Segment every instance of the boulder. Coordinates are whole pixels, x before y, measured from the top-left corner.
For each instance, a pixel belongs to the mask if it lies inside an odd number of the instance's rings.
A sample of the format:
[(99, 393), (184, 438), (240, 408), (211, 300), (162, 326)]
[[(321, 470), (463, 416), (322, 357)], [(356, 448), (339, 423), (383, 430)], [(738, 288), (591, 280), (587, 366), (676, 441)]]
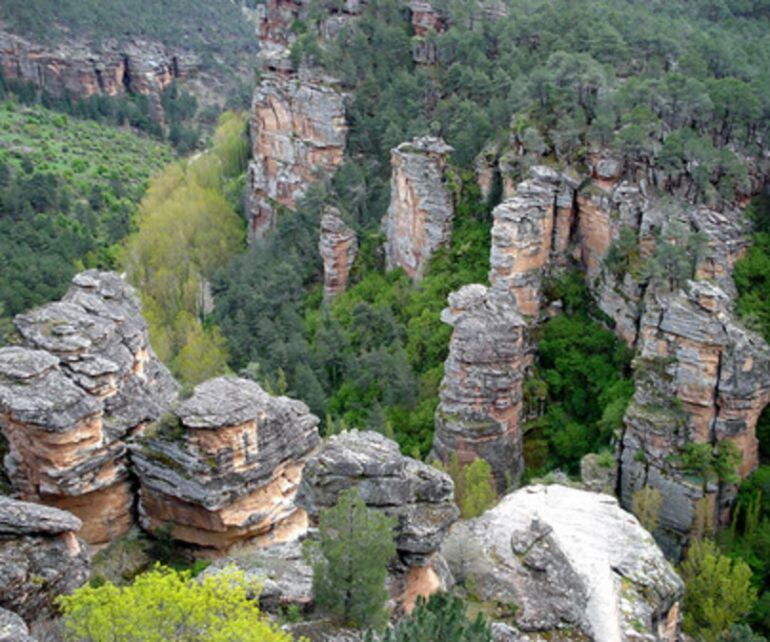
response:
[(0, 428), (10, 448), (4, 463), (11, 482), (22, 499), (46, 503), (75, 513), (83, 522), (82, 536), (88, 543), (103, 543), (118, 537), (130, 527), (133, 496), (128, 476), (125, 438), (142, 431), (146, 424), (158, 418), (176, 395), (177, 384), (152, 351), (136, 292), (116, 274), (91, 270), (77, 275), (63, 299), (17, 316), (14, 321), (21, 345), (0, 349)]
[(403, 143), (391, 151), (391, 185), (390, 204), (382, 225), (386, 240), (385, 244), (386, 264), (388, 269), (402, 268), (411, 278), (417, 280), (422, 277), (430, 259), (437, 249), (448, 246), (451, 240), (454, 209), (452, 195), (446, 182), (445, 175), (448, 155), (454, 150), (441, 139), (427, 136)]
[(0, 642), (34, 642), (34, 638), (29, 635), (29, 630), (26, 624), (22, 618), (13, 612), (0, 608)]
[(478, 518), (457, 524), (443, 544), (442, 551), (456, 580), (473, 589), (473, 595), (486, 607), (508, 615), (496, 627), (496, 639), (503, 640), (590, 640), (601, 642), (647, 639), (674, 642), (678, 639), (679, 603), (683, 594), (683, 584), (652, 538), (632, 515), (622, 510), (614, 497), (556, 485), (538, 486), (524, 488), (504, 497), (498, 505)]
[[(11, 610), (28, 622), (44, 619), (53, 612), (53, 601), (57, 596), (71, 592), (87, 581), (90, 568), (90, 559), (85, 546), (75, 534), (81, 527), (81, 521), (70, 513), (50, 507), (0, 496), (0, 640), (5, 628), (19, 623), (2, 609)], [(15, 642), (24, 638), (7, 638)]]
[(253, 381), (231, 377), (220, 377), (197, 385), (191, 398), (181, 402), (131, 447), (131, 456), (140, 485), (140, 522), (145, 529), (155, 532), (172, 523), (171, 537), (199, 547), (223, 551), (240, 542), (249, 541), (263, 545), (292, 539), (305, 531), (306, 515), (293, 502), (305, 461), (318, 444), (317, 418), (311, 414), (304, 403), (284, 397), (272, 397)]
[(435, 418), (434, 454), (447, 465), (455, 453), (460, 464), (465, 465), (480, 457), (490, 463), (498, 491), (503, 492), (512, 485), (517, 484), (524, 467), (522, 448), (521, 421), (525, 323), (517, 311), (514, 297), (503, 283), (489, 288), (477, 284), (465, 286), (449, 296), (449, 307), (442, 312), (442, 320), (453, 327)]

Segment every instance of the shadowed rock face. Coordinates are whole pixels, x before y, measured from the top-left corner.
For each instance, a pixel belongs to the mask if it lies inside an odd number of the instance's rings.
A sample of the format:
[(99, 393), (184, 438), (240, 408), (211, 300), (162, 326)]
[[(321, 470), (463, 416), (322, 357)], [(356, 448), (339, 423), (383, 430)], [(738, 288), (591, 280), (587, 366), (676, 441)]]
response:
[(389, 593), (401, 607), (410, 611), (418, 595), (427, 595), (447, 587), (448, 577), (444, 562), (437, 552), (450, 527), (458, 519), (459, 511), (454, 502), (454, 487), (448, 475), (424, 463), (402, 455), (397, 444), (378, 433), (352, 430), (329, 438), (318, 453), (308, 459), (295, 502), (307, 511), (311, 525), (317, 525), (320, 513), (334, 505), (343, 490), (355, 487), (369, 508), (380, 511), (397, 519), (396, 538), (397, 556), (391, 561), (388, 582)]
[[(696, 503), (704, 495), (702, 483), (680, 469), (675, 458), (689, 442), (715, 444), (723, 440), (733, 441), (742, 453), (741, 476), (749, 474), (758, 464), (758, 445), (755, 433), (757, 420), (770, 400), (770, 349), (761, 337), (743, 328), (731, 312), (729, 297), (712, 282), (689, 282), (687, 291), (672, 293), (648, 291), (639, 333), (639, 355), (635, 363), (636, 392), (625, 416), (626, 430), (622, 442), (621, 489), (623, 504), (630, 507), (633, 492), (646, 484), (661, 490), (664, 500), (661, 512), (661, 530), (656, 534), (672, 555), (677, 553), (682, 540), (690, 532)], [(715, 507), (716, 517), (731, 504), (735, 487), (708, 483), (706, 489), (707, 500)]]
[(191, 398), (181, 403), (138, 443), (132, 446), (132, 460), (141, 484), (140, 519), (142, 526), (153, 533), (172, 522), (171, 536), (180, 541), (222, 551), (247, 538), (262, 546), (291, 539), (304, 532), (307, 517), (293, 502), (305, 460), (318, 444), (317, 419), (302, 402), (283, 397), (272, 397), (252, 381), (230, 377), (220, 377), (199, 385)]
[(620, 508), (616, 499), (610, 496), (555, 485), (527, 487), (507, 496), (495, 507), (478, 518), (457, 524), (443, 544), (442, 551), (457, 582), (471, 582), (481, 601), (495, 605), (517, 605), (509, 619), (496, 627), (501, 639), (516, 640), (524, 633), (536, 640), (562, 635), (563, 639), (611, 642), (640, 639), (640, 626), (651, 640), (673, 642), (678, 639), (679, 602), (683, 593), (683, 584), (649, 535), (634, 517)]
[(295, 208), (297, 201), (315, 179), (318, 172), (331, 174), (342, 162), (347, 132), (343, 95), (328, 82), (320, 79), (304, 79), (291, 75), (271, 74), (264, 78), (255, 91), (251, 114), (251, 133), (253, 158), (248, 167), (247, 206), (250, 240), (261, 238), (274, 226), (277, 207)]
[(132, 493), (128, 479), (125, 437), (141, 431), (147, 423), (156, 419), (175, 396), (177, 385), (149, 347), (146, 325), (140, 314), (139, 302), (132, 288), (115, 274), (89, 271), (76, 276), (72, 286), (62, 300), (17, 316), (14, 322), (22, 345), (0, 349), (0, 427), (10, 446), (4, 465), (20, 497), (70, 510), (83, 520), (82, 537), (89, 543), (107, 542), (125, 532), (131, 524)]
[(422, 137), (400, 145), (391, 151), (391, 197), (389, 209), (383, 221), (383, 230), (386, 236), (386, 265), (388, 269), (402, 268), (413, 279), (421, 278), (433, 253), (439, 248), (448, 246), (451, 239), (454, 210), (452, 196), (446, 183), (444, 174), (448, 156), (452, 150), (443, 140), (431, 137)]
[(21, 642), (25, 637), (3, 637), (6, 628), (23, 632), (17, 620), (2, 609), (9, 609), (29, 622), (44, 618), (51, 613), (54, 598), (62, 594), (70, 593), (85, 582), (89, 575), (89, 557), (84, 546), (75, 534), (81, 527), (81, 521), (70, 513), (42, 505), (18, 501), (0, 495), (0, 638), (14, 642)]
[(440, 391), (440, 401), (436, 414), (433, 453), (446, 464), (456, 452), (460, 464), (468, 464), (480, 457), (490, 462), (498, 491), (502, 492), (511, 484), (516, 484), (523, 470), (521, 416), (525, 323), (517, 311), (513, 296), (503, 283), (490, 288), (479, 285), (468, 285), (449, 296), (449, 307), (442, 312), (442, 321), (454, 326)]
[(356, 258), (358, 250), (358, 244), (356, 234), (342, 219), (338, 210), (329, 207), (322, 218), (320, 228), (319, 249), (324, 265), (324, 300), (329, 301), (346, 290), (352, 266)]

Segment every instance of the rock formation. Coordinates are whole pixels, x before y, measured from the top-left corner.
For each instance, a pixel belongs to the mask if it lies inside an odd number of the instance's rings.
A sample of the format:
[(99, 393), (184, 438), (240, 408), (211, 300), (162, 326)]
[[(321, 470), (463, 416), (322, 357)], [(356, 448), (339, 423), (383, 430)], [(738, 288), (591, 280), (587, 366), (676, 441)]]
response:
[(402, 455), (397, 444), (378, 433), (353, 431), (330, 437), (319, 452), (308, 460), (296, 500), (297, 504), (306, 510), (312, 524), (316, 524), (321, 511), (334, 505), (340, 492), (355, 486), (367, 505), (397, 519), (396, 536), (397, 559), (392, 560), (389, 587), (392, 596), (404, 602), (408, 611), (418, 595), (430, 593), (444, 586), (442, 561), (435, 556), (449, 528), (457, 519), (459, 512), (453, 500), (453, 485), (449, 476), (426, 464)]
[(3, 638), (3, 628), (16, 622), (12, 617), (4, 614), (3, 609), (11, 610), (29, 622), (44, 618), (51, 613), (54, 598), (62, 594), (70, 593), (85, 582), (89, 575), (89, 555), (75, 533), (81, 528), (81, 521), (70, 513), (53, 508), (15, 500), (0, 496), (0, 638), (19, 642), (24, 638)]
[(413, 279), (421, 278), (433, 253), (441, 247), (448, 246), (451, 239), (454, 208), (451, 194), (445, 178), (447, 158), (453, 149), (438, 138), (423, 137), (400, 145), (391, 151), (391, 197), (388, 212), (383, 221), (383, 230), (386, 236), (386, 265), (388, 269), (401, 268)]
[(342, 219), (339, 211), (334, 208), (328, 207), (321, 220), (319, 243), (319, 249), (324, 265), (324, 300), (329, 301), (346, 290), (352, 266), (356, 258), (358, 250), (358, 244), (355, 232)]
[(441, 549), (457, 582), (472, 587), (476, 599), (500, 612), (508, 610), (508, 617), (496, 625), (497, 640), (593, 640), (597, 642), (613, 642), (644, 639), (671, 642), (678, 640), (679, 603), (683, 593), (683, 584), (652, 539), (634, 517), (620, 508), (616, 499), (610, 496), (555, 485), (527, 487), (507, 496), (495, 507), (478, 518), (456, 524)]
[(639, 354), (635, 363), (636, 392), (625, 416), (626, 428), (622, 443), (621, 488), (623, 504), (630, 507), (633, 492), (645, 485), (658, 488), (664, 497), (658, 538), (674, 555), (691, 528), (696, 502), (706, 493), (717, 515), (730, 504), (734, 488), (713, 480), (706, 483), (683, 470), (678, 458), (689, 442), (718, 444), (722, 440), (733, 441), (742, 453), (741, 476), (747, 475), (758, 466), (758, 445), (755, 433), (757, 420), (770, 400), (770, 349), (761, 337), (743, 328), (730, 311), (730, 298), (717, 286), (706, 281), (690, 282), (686, 292), (648, 291), (640, 329)]
[(115, 274), (90, 271), (77, 275), (62, 301), (48, 304), (14, 318), (20, 345), (0, 349), (0, 427), (11, 449), (4, 459), (9, 476), (21, 498), (55, 506), (75, 513), (85, 523), (81, 536), (89, 543), (107, 542), (125, 532), (131, 524), (132, 492), (128, 476), (125, 437), (140, 432), (147, 423), (157, 418), (175, 395), (177, 385), (149, 347), (146, 325), (140, 314), (139, 301), (133, 289)]
[(499, 493), (517, 482), (523, 470), (521, 416), (525, 323), (517, 310), (513, 296), (503, 283), (489, 288), (479, 285), (468, 285), (449, 296), (449, 307), (442, 312), (441, 319), (453, 327), (435, 421), (434, 454), (446, 464), (455, 452), (460, 464), (469, 464), (479, 456), (490, 463)]
[(289, 540), (306, 530), (306, 515), (294, 504), (294, 497), (306, 458), (318, 444), (317, 419), (302, 402), (283, 397), (272, 397), (252, 381), (230, 377), (222, 377), (197, 385), (192, 397), (180, 403), (136, 444), (132, 446), (132, 461), (141, 486), (139, 511), (141, 525), (152, 533), (172, 523), (171, 537), (201, 547), (222, 551), (246, 539), (261, 545)]
[(29, 634), (29, 630), (25, 622), (21, 617), (10, 611), (0, 608), (0, 642), (36, 642)]
[(331, 79), (311, 79), (273, 73), (265, 75), (254, 93), (250, 122), (253, 159), (248, 166), (247, 210), (250, 240), (262, 238), (275, 224), (276, 209), (283, 206), (292, 210), (318, 172), (331, 174), (342, 162), (347, 134), (344, 97)]

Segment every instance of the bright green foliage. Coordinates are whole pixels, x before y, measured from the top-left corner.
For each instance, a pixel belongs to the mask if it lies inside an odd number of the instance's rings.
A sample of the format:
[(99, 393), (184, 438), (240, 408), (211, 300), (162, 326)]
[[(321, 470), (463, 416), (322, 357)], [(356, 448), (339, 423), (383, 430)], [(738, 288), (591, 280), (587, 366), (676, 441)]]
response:
[(454, 482), (455, 490), (455, 500), (461, 511), (463, 519), (469, 519), (480, 515), (495, 504), (498, 498), (493, 485), (493, 479), (490, 464), (482, 458), (477, 458), (470, 464), (463, 466), (459, 464), (456, 453), (453, 453), (447, 471)]
[(609, 445), (610, 439), (622, 426), (622, 417), (633, 390), (633, 381), (628, 377), (632, 353), (613, 334), (590, 316), (591, 308), (590, 298), (580, 275), (570, 274), (560, 281), (550, 285), (549, 297), (563, 300), (566, 314), (555, 317), (545, 323), (540, 331), (536, 366), (533, 378), (525, 384), (525, 402), (530, 412), (540, 415), (525, 425), (525, 458), (529, 475), (540, 475), (557, 466), (576, 474), (581, 457), (590, 452), (596, 452)]
[(388, 563), (395, 553), (394, 532), (396, 521), (380, 512), (369, 509), (360, 497), (356, 488), (350, 488), (340, 494), (334, 507), (321, 513), (317, 541), (308, 541), (307, 550), (313, 565), (313, 592), (318, 607), (340, 619), (342, 623), (357, 627), (381, 627), (387, 620), (387, 613), (384, 606), (388, 596), (385, 586)]
[(262, 617), (256, 603), (249, 596), (257, 588), (246, 583), (243, 572), (231, 567), (201, 580), (193, 579), (189, 572), (178, 572), (162, 566), (157, 567), (140, 575), (129, 586), (119, 587), (109, 582), (97, 587), (86, 585), (70, 595), (57, 598), (64, 619), (65, 639), (75, 642), (250, 642), (257, 640), (264, 642), (291, 642), (292, 636), (281, 631)]
[[(417, 598), (416, 604), (411, 614), (399, 622), (393, 629), (389, 629), (384, 635), (376, 639), (380, 642), (425, 642), (430, 641), (453, 642), (490, 642), (492, 638), (491, 629), (480, 613), (472, 622), (467, 618), (465, 605), (462, 600), (448, 593), (441, 592), (432, 594), (427, 601), (421, 596)], [(369, 642), (375, 639), (369, 636)]]
[(127, 240), (121, 261), (131, 281), (137, 285), (142, 295), (144, 313), (149, 325), (151, 341), (160, 358), (171, 365), (174, 372), (184, 383), (195, 383), (228, 370), (226, 343), (217, 329), (205, 323), (208, 280), (242, 248), (244, 234), (242, 221), (226, 197), (227, 185), (244, 170), (245, 120), (241, 114), (223, 114), (210, 151), (183, 163), (168, 166), (164, 172), (153, 180), (141, 205), (138, 231)]
[(680, 568), (680, 572), (685, 582), (684, 617), (684, 631), (706, 642), (715, 642), (750, 613), (756, 600), (756, 590), (751, 583), (751, 570), (745, 562), (721, 555), (715, 544), (710, 540), (701, 540), (692, 543)]
[(742, 457), (740, 449), (734, 442), (723, 440), (718, 443), (716, 447), (709, 443), (695, 443), (691, 442), (687, 444), (684, 451), (679, 458), (682, 468), (686, 471), (698, 477), (702, 481), (704, 492), (709, 481), (717, 481), (725, 483), (736, 484), (740, 482), (740, 477), (738, 473)]
[(171, 148), (140, 136), (91, 122), (81, 121), (37, 107), (22, 107), (9, 102), (0, 104), (0, 218), (0, 302), (9, 317), (34, 306), (60, 297), (77, 271), (93, 267), (110, 269), (116, 267), (116, 244), (131, 231), (139, 200), (150, 177), (171, 159)]

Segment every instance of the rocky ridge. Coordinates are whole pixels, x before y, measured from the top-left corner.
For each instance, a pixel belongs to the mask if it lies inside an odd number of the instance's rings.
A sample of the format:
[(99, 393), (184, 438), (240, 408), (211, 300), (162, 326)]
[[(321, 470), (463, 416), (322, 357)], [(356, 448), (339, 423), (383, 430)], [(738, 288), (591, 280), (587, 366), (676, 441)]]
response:
[(358, 252), (358, 241), (355, 231), (344, 222), (339, 211), (335, 208), (328, 207), (322, 217), (320, 227), (319, 250), (324, 266), (324, 300), (329, 301), (347, 289), (350, 273)]
[(306, 529), (306, 515), (293, 503), (305, 460), (319, 443), (318, 420), (303, 403), (284, 397), (272, 397), (253, 381), (221, 376), (198, 385), (192, 397), (177, 404), (173, 411), (131, 448), (132, 460), (141, 486), (139, 508), (141, 526), (154, 533), (171, 523), (171, 538), (199, 547), (223, 551), (242, 541), (264, 545), (295, 538)]
[(176, 394), (177, 384), (152, 351), (134, 290), (117, 275), (93, 270), (78, 274), (63, 299), (17, 316), (14, 321), (20, 345), (0, 349), (0, 429), (10, 445), (4, 463), (15, 490), (22, 499), (44, 503), (73, 512), (83, 520), (84, 528), (80, 535), (91, 544), (111, 541), (130, 527), (133, 500), (125, 439), (142, 431), (148, 423), (158, 418)]

